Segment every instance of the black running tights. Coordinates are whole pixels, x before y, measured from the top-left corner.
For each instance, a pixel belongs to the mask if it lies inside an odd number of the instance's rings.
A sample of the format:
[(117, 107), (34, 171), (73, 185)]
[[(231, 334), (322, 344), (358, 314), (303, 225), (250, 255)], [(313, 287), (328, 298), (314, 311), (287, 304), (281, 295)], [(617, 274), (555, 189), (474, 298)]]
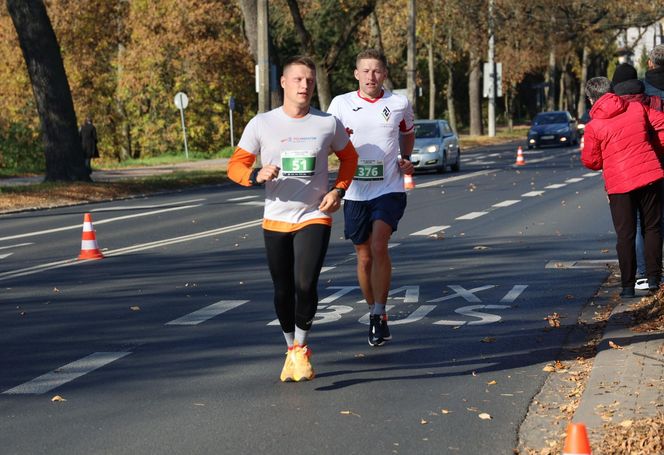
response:
[(317, 309), (318, 299), (317, 288), (318, 280), (329, 242), (331, 228), (325, 225), (313, 224), (291, 233), (286, 233), (264, 230), (264, 238), (268, 263), (274, 286), (274, 306), (283, 332), (289, 333), (294, 332), (296, 326), (303, 330), (310, 330)]

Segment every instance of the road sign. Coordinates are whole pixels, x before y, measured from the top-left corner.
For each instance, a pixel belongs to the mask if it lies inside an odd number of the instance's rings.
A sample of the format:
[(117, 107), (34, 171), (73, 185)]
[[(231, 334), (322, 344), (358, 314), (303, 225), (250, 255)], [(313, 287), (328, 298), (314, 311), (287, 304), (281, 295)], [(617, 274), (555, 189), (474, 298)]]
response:
[(187, 95), (183, 92), (178, 92), (175, 96), (174, 102), (176, 107), (179, 109), (186, 109), (189, 101)]
[(187, 95), (183, 92), (179, 92), (175, 95), (174, 102), (176, 107), (180, 110), (181, 118), (181, 122), (183, 134), (185, 153), (186, 158), (188, 159), (188, 148), (186, 130), (184, 114), (184, 110), (188, 105), (189, 101)]

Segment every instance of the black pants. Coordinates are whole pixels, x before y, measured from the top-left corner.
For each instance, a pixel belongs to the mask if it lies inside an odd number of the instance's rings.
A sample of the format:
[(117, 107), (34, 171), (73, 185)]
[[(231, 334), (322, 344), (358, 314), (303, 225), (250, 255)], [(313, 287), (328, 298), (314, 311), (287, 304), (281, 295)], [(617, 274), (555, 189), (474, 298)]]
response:
[(264, 230), (264, 238), (268, 263), (274, 286), (274, 302), (276, 313), (283, 331), (289, 334), (295, 330), (295, 325), (301, 329), (310, 330), (317, 309), (318, 299), (317, 286), (320, 273), (329, 243), (331, 228), (325, 225), (313, 224), (291, 233), (284, 233)]
[(622, 287), (633, 287), (635, 283), (636, 267), (635, 240), (637, 210), (640, 215), (643, 228), (644, 242), (644, 253), (646, 264), (646, 275), (658, 281), (661, 277), (662, 259), (662, 239), (660, 227), (661, 219), (661, 180), (627, 193), (609, 195), (610, 207), (614, 226), (617, 236), (617, 242), (616, 247), (621, 275)]

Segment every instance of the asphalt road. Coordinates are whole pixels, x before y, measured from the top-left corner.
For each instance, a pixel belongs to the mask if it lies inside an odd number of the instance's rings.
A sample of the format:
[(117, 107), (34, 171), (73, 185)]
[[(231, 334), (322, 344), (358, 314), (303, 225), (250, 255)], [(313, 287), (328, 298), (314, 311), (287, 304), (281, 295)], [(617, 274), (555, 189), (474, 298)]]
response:
[[(582, 168), (575, 148), (525, 151), (526, 166), (516, 167), (514, 147), (499, 146), (464, 155), (460, 173), (416, 175), (405, 217), (392, 239), (393, 283), (389, 302), (393, 342), (376, 349), (366, 343), (366, 309), (357, 285), (352, 245), (342, 238), (343, 215), (337, 215), (320, 285), (320, 306), (310, 340), (317, 377), (309, 383), (279, 383), (285, 348), (272, 306), (271, 282), (264, 259), (261, 228), (262, 190), (228, 185), (137, 199), (0, 216), (0, 445), (3, 454), (217, 454), (221, 453), (332, 454), (400, 453), (405, 454), (508, 454), (516, 446), (517, 432), (530, 402), (547, 377), (541, 367), (555, 359), (576, 316), (608, 275), (603, 263), (614, 259), (614, 238), (601, 175)], [(97, 261), (75, 261), (80, 250), (83, 213), (91, 212), (98, 242), (107, 258)], [(546, 317), (558, 311), (564, 328), (548, 331)], [(56, 395), (67, 401), (52, 402)]]

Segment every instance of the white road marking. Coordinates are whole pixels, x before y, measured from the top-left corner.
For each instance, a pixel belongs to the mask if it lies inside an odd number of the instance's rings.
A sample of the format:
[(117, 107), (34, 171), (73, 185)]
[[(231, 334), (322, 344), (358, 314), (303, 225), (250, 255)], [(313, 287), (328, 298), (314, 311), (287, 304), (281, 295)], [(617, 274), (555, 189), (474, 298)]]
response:
[(336, 268), (336, 266), (325, 266), (321, 268), (321, 273), (323, 273), (332, 270)]
[(161, 204), (145, 205), (129, 206), (131, 205), (121, 206), (115, 206), (106, 208), (102, 208), (94, 209), (90, 210), (91, 213), (100, 212), (120, 211), (125, 210), (139, 210), (152, 209), (162, 207), (172, 207), (176, 205), (189, 204), (195, 202), (199, 202), (207, 200), (203, 198), (189, 200), (173, 202)]
[(457, 181), (489, 174), (500, 172), (500, 170), (492, 169), (494, 170), (487, 170), (479, 171), (467, 174), (460, 175), (452, 177), (435, 180), (429, 182), (423, 183), (418, 183), (415, 188), (424, 188), (437, 186)]
[(97, 369), (102, 367), (131, 353), (132, 352), (96, 352), (81, 359), (77, 360), (27, 382), (1, 393), (5, 394), (42, 394), (50, 391)]
[(4, 254), (0, 254), (0, 260), (8, 257), (14, 254), (12, 253), (6, 253)]
[(505, 303), (511, 303), (515, 301), (528, 286), (529, 285), (514, 285), (510, 291), (502, 298), (500, 302)]
[(506, 309), (511, 307), (508, 305), (473, 305), (471, 306), (466, 306), (455, 309), (455, 313), (465, 316), (479, 318), (479, 320), (468, 321), (452, 320), (442, 320), (434, 322), (433, 324), (440, 325), (444, 325), (459, 326), (467, 324), (468, 325), (482, 325), (497, 322), (501, 320), (500, 316), (493, 314), (476, 311), (482, 309)]
[(443, 231), (451, 226), (444, 225), (442, 226), (433, 226), (416, 232), (409, 234), (412, 236), (428, 236), (435, 233), (442, 231)]
[(546, 186), (545, 189), (556, 189), (561, 188), (567, 186), (567, 184), (563, 183), (559, 184), (554, 184)]
[(197, 325), (210, 319), (249, 302), (249, 300), (223, 300), (203, 308), (181, 317), (166, 323), (165, 325)]
[(498, 208), (503, 207), (507, 207), (515, 204), (520, 202), (520, 200), (506, 200), (499, 203), (492, 205), (492, 207), (496, 207)]
[[(207, 231), (143, 244), (139, 244), (115, 250), (109, 250), (103, 252), (106, 257), (117, 256), (135, 252), (147, 250), (203, 238), (227, 233), (261, 225), (263, 220), (261, 219), (221, 228), (215, 229)], [(74, 258), (39, 265), (17, 270), (0, 273), (0, 281), (4, 281), (16, 277), (31, 275), (45, 271), (82, 263), (88, 261), (80, 261)]]
[[(194, 204), (196, 205), (191, 205), (175, 207), (147, 212), (129, 215), (97, 221), (94, 222), (94, 225), (99, 225), (121, 220), (147, 216), (163, 213), (188, 209), (201, 206), (203, 204)], [(82, 229), (82, 223), (79, 224), (67, 226), (40, 231), (31, 232), (4, 237), (0, 238), (1, 241), (30, 237), (58, 232), (75, 229)]]
[(449, 285), (448, 287), (456, 292), (450, 295), (427, 301), (429, 303), (440, 302), (449, 300), (453, 299), (457, 297), (462, 297), (467, 301), (473, 303), (479, 303), (482, 301), (473, 293), (478, 292), (496, 287), (495, 285), (487, 285), (467, 290), (461, 286), (457, 285)]
[(250, 196), (245, 196), (233, 198), (228, 199), (229, 202), (235, 202), (245, 200), (258, 198), (260, 196), (256, 195), (248, 195)]
[(525, 193), (520, 196), (524, 197), (534, 197), (542, 195), (546, 191), (530, 191), (532, 192)]
[(19, 247), (32, 245), (35, 243), (31, 242), (27, 242), (29, 243), (24, 243), (0, 247), (0, 250), (4, 249), (17, 248)]
[(470, 220), (475, 219), (487, 214), (489, 212), (471, 212), (469, 213), (456, 218), (458, 220)]
[(242, 202), (237, 205), (252, 206), (258, 206), (262, 207), (265, 205), (264, 201), (251, 201), (247, 202)]
[(583, 177), (593, 177), (601, 174), (601, 172), (593, 172), (589, 173), (583, 174)]
[(572, 178), (565, 180), (565, 183), (577, 183), (584, 180), (584, 178)]

